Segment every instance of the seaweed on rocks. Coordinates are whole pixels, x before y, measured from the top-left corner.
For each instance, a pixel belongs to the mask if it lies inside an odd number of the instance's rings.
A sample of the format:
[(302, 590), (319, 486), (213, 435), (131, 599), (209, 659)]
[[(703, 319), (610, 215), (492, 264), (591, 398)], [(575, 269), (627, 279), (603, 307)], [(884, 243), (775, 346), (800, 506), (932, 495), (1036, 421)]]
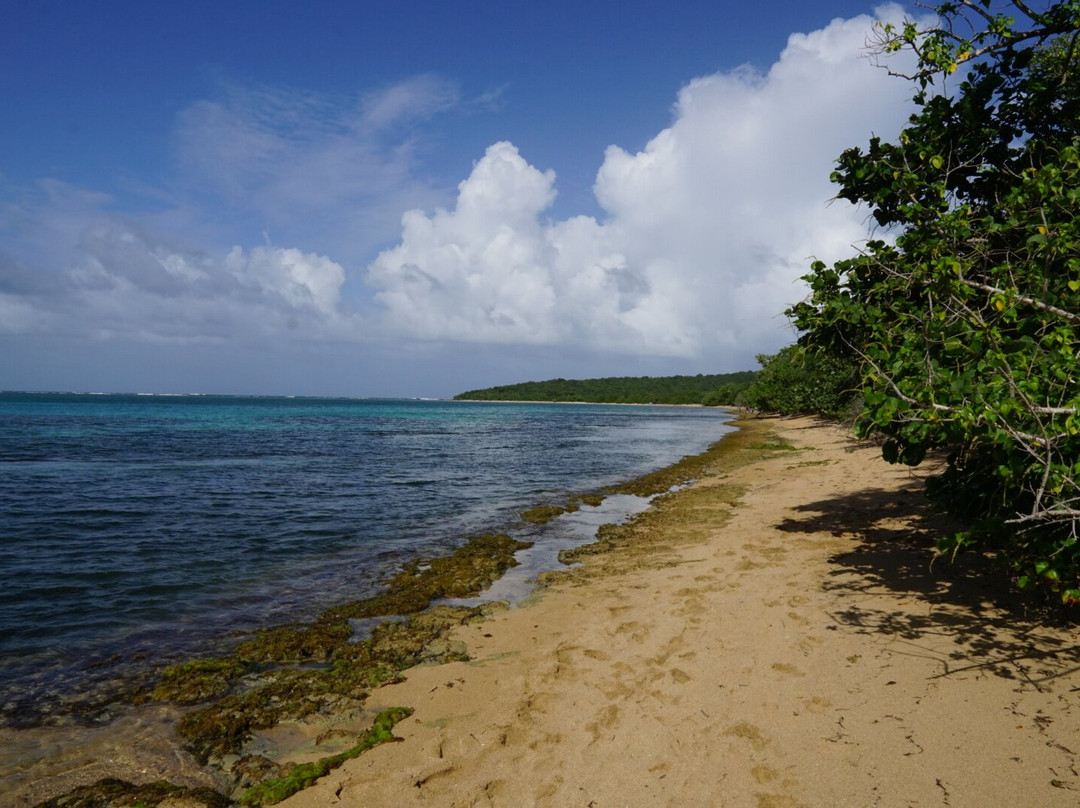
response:
[(215, 762), (223, 766), (226, 756), (238, 754), (256, 731), (270, 728), (287, 719), (303, 719), (316, 714), (343, 714), (359, 710), (372, 689), (397, 680), (401, 671), (418, 664), (463, 660), (468, 658), (464, 643), (447, 641), (444, 636), (453, 628), (485, 614), (486, 608), (436, 606), (427, 612), (413, 616), (403, 623), (388, 621), (376, 626), (369, 638), (361, 642), (344, 644), (334, 653), (330, 665), (315, 667), (278, 667), (255, 671), (240, 682), (241, 692), (231, 693), (207, 706), (188, 713), (179, 722), (178, 731), (189, 749), (202, 764)]
[(130, 808), (135, 805), (144, 808), (155, 808), (167, 800), (173, 806), (182, 805), (186, 808), (227, 808), (231, 802), (223, 795), (208, 788), (190, 789), (162, 781), (139, 785), (115, 778), (101, 780), (93, 784), (77, 788), (65, 794), (39, 803), (35, 808)]
[(237, 678), (246, 672), (246, 666), (235, 658), (209, 658), (192, 660), (165, 669), (151, 695), (154, 700), (169, 701), (179, 704), (190, 704), (200, 702), (226, 693)]
[[(476, 597), (517, 562), (513, 554), (532, 545), (503, 534), (475, 536), (447, 556), (408, 562), (388, 581), (383, 594), (329, 608), (310, 623), (265, 628), (225, 656), (191, 660), (163, 669), (156, 684), (131, 701), (153, 700), (194, 707), (179, 720), (177, 730), (187, 748), (201, 764), (221, 769), (231, 779), (238, 798), (245, 805), (270, 805), (302, 789), (344, 761), (377, 744), (394, 740), (391, 727), (412, 711), (399, 707), (378, 715), (371, 728), (357, 737), (357, 743), (339, 754), (296, 765), (245, 752), (244, 746), (260, 732), (287, 720), (355, 718), (363, 714), (364, 701), (372, 689), (400, 679), (401, 672), (411, 666), (469, 659), (465, 644), (447, 636), (454, 627), (487, 616), (499, 603), (474, 607), (431, 605), (441, 599)], [(208, 789), (192, 790), (164, 782), (138, 785), (115, 779), (105, 779), (43, 802), (40, 808), (154, 808), (163, 801), (192, 808), (220, 808), (232, 804), (226, 796)], [(352, 621), (386, 617), (364, 638), (355, 638)]]
[[(444, 639), (451, 629), (485, 614), (485, 607), (430, 606), (436, 599), (475, 597), (516, 563), (514, 553), (531, 545), (502, 534), (477, 536), (447, 556), (408, 563), (388, 582), (386, 593), (330, 608), (309, 624), (297, 624), (268, 628), (238, 646), (231, 657), (192, 661), (166, 669), (152, 697), (184, 704), (211, 702), (184, 715), (177, 728), (187, 747), (201, 763), (223, 765), (227, 757), (239, 754), (254, 734), (288, 719), (301, 719), (318, 714), (356, 712), (372, 689), (397, 679), (402, 670), (417, 664), (467, 659), (465, 645)], [(406, 621), (388, 620), (376, 625), (365, 640), (354, 641), (351, 620), (407, 615)]]
[(573, 503), (595, 507), (599, 506), (605, 499), (605, 494), (601, 493), (588, 493), (575, 496), (571, 501)]
[(400, 740), (391, 731), (398, 722), (412, 713), (411, 709), (398, 707), (384, 711), (377, 716), (370, 729), (359, 737), (356, 745), (339, 754), (322, 758), (314, 762), (283, 767), (279, 776), (265, 780), (241, 793), (238, 802), (244, 806), (260, 806), (276, 804), (309, 786), (346, 761), (379, 744)]
[(356, 657), (359, 651), (349, 648), (353, 635), (352, 620), (419, 614), (437, 599), (471, 597), (479, 594), (515, 564), (514, 553), (532, 545), (503, 534), (490, 534), (475, 537), (448, 556), (406, 563), (400, 572), (389, 580), (383, 594), (333, 607), (325, 611), (311, 623), (285, 625), (262, 629), (251, 639), (240, 644), (230, 656), (192, 660), (165, 668), (150, 695), (153, 699), (181, 704), (193, 704), (226, 695), (245, 677), (262, 666), (278, 666), (341, 661)]
[(513, 553), (530, 547), (531, 543), (516, 540), (505, 534), (488, 534), (475, 537), (449, 555), (426, 560), (409, 561), (400, 572), (389, 580), (384, 594), (336, 606), (324, 612), (312, 624), (281, 626), (262, 630), (251, 640), (240, 645), (235, 652), (236, 658), (245, 662), (270, 662), (274, 663), (328, 661), (352, 636), (351, 620), (417, 614), (439, 599), (472, 597), (479, 594), (517, 563)]
[[(671, 467), (654, 472), (608, 490), (614, 493), (634, 493), (654, 496), (651, 507), (626, 523), (601, 525), (594, 542), (559, 551), (559, 561), (567, 565), (579, 563), (591, 557), (604, 559), (587, 573), (577, 570), (544, 573), (540, 581), (545, 585), (587, 574), (602, 574), (606, 571), (666, 563), (666, 548), (677, 541), (698, 540), (724, 524), (744, 492), (742, 487), (727, 478), (731, 471), (775, 453), (777, 444), (774, 432), (764, 420), (741, 419), (739, 430), (729, 434), (701, 454), (685, 458)], [(687, 486), (693, 481), (700, 481), (702, 486)]]
[(533, 524), (542, 525), (565, 513), (573, 512), (579, 509), (578, 505), (571, 503), (565, 506), (547, 505), (537, 506), (526, 510), (520, 514), (521, 518), (526, 522)]

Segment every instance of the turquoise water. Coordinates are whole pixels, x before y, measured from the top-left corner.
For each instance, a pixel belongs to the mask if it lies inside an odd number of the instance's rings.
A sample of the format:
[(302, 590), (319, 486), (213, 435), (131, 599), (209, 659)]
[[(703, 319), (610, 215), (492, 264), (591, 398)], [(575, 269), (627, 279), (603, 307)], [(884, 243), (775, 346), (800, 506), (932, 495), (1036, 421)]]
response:
[(522, 510), (636, 476), (703, 450), (726, 431), (726, 413), (694, 408), (188, 396), (70, 395), (2, 393), (0, 397), (0, 703), (0, 723), (27, 723), (76, 694), (184, 654), (206, 651), (263, 625), (307, 618), (331, 603), (368, 596), (406, 559), (446, 551), (478, 533), (504, 530), (537, 542), (540, 554), (568, 540), (558, 522), (544, 529), (526, 527), (516, 515)]

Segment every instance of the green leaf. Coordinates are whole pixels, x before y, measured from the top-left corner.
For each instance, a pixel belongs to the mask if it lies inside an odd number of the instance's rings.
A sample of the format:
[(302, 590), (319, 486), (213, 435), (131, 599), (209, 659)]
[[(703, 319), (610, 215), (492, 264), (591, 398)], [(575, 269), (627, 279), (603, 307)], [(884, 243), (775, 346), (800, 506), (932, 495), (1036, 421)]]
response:
[(885, 461), (891, 464), (895, 464), (898, 460), (900, 454), (898, 444), (893, 440), (887, 440), (882, 447), (882, 456)]

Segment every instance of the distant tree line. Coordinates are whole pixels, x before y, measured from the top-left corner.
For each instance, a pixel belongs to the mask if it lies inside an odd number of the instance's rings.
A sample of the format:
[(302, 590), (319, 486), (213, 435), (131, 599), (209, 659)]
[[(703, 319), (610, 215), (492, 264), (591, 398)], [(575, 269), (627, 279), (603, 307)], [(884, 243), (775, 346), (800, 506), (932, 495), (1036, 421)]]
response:
[(578, 380), (560, 378), (544, 381), (533, 381), (468, 391), (454, 396), (455, 400), (506, 401), (523, 401), (660, 404), (681, 405), (691, 404), (712, 406), (735, 405), (756, 376), (756, 371), (741, 371), (736, 373), (685, 375), (658, 377), (612, 377)]

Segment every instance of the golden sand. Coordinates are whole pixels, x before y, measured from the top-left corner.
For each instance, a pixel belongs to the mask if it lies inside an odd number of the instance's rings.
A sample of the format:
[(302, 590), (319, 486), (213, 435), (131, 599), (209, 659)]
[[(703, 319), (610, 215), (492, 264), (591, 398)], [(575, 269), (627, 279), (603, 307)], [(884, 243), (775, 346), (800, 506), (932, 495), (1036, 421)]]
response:
[(746, 806), (757, 808), (800, 806), (1080, 806), (1080, 651), (1074, 629), (1048, 626), (1011, 604), (977, 558), (933, 562), (933, 543), (945, 526), (924, 507), (920, 473), (883, 463), (876, 448), (856, 444), (841, 430), (805, 419), (746, 421), (747, 435), (762, 447), (787, 440), (799, 450), (758, 451), (750, 464), (721, 470), (662, 502), (635, 529), (634, 543), (591, 558), (571, 573), (559, 575), (526, 604), (458, 630), (472, 661), (411, 669), (405, 682), (377, 690), (368, 702), (373, 711), (402, 704), (416, 711), (394, 729), (403, 741), (374, 748), (286, 802), (285, 806)]

